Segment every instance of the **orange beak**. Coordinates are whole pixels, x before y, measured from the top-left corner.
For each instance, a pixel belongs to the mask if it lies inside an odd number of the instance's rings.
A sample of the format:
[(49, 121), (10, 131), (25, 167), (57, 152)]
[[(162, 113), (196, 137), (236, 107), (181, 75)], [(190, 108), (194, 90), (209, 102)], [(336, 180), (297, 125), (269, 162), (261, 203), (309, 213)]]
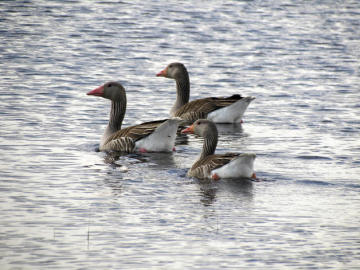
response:
[(194, 132), (194, 125), (191, 125), (191, 126), (181, 131), (182, 134), (193, 134)]
[(161, 77), (166, 77), (167, 75), (167, 68), (166, 68), (160, 72), (156, 74), (156, 76)]

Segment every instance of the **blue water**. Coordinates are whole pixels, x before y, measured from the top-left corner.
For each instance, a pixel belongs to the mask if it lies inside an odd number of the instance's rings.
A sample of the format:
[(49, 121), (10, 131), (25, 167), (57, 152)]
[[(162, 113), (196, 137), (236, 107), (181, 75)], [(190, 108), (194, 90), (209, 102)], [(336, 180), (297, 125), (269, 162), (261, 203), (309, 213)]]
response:
[[(0, 1), (0, 266), (4, 269), (360, 269), (360, 143), (360, 3), (356, 1), (194, 1), (183, 3), (176, 1), (28, 1)], [(107, 100), (86, 96), (87, 92), (110, 80), (120, 81), (127, 89), (128, 105), (124, 126), (167, 117), (175, 98), (175, 83), (171, 80), (155, 77), (156, 73), (173, 61), (183, 62), (188, 68), (191, 81), (191, 99), (239, 93), (256, 97), (247, 110), (243, 125), (218, 125), (220, 135), (217, 152), (257, 152), (255, 167), (260, 183), (236, 179), (207, 182), (187, 178), (186, 173), (200, 152), (202, 140), (192, 136), (178, 139), (175, 154), (137, 154), (115, 157), (96, 151), (103, 131), (107, 123), (110, 106)]]

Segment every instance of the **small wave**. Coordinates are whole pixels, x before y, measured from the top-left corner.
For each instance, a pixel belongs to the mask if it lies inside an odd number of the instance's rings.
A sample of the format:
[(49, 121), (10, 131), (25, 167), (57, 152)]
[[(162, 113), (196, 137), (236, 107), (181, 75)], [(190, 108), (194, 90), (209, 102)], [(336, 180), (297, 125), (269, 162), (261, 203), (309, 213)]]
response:
[(360, 189), (360, 184), (347, 184), (344, 186), (352, 189)]
[(298, 183), (310, 185), (314, 185), (327, 186), (334, 186), (335, 184), (324, 181), (316, 180), (297, 180), (299, 181), (295, 181)]
[(357, 128), (347, 127), (340, 130), (340, 131), (344, 133), (356, 133), (360, 130)]
[(323, 156), (307, 155), (300, 155), (302, 156), (298, 156), (296, 157), (300, 159), (313, 160), (331, 160), (331, 158)]
[(293, 97), (289, 94), (276, 94), (274, 95), (270, 95), (270, 97), (277, 98), (286, 98)]

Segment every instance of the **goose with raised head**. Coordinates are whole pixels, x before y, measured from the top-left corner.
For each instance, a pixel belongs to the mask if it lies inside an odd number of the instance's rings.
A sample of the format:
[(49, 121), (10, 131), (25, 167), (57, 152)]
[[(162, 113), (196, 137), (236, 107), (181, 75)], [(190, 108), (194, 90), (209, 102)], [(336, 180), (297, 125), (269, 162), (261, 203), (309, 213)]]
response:
[(253, 153), (237, 153), (215, 154), (215, 150), (218, 142), (218, 134), (216, 126), (212, 121), (205, 119), (198, 119), (189, 127), (181, 131), (181, 133), (186, 133), (195, 134), (204, 138), (203, 148), (199, 158), (192, 166), (186, 175), (189, 177), (193, 177), (201, 179), (205, 179), (207, 178), (217, 180), (224, 178), (251, 178), (256, 179), (256, 176), (254, 172), (254, 161), (257, 155)]
[(141, 124), (128, 127), (122, 129), (122, 124), (125, 114), (127, 101), (124, 87), (119, 82), (109, 82), (87, 93), (87, 95), (99, 96), (111, 100), (111, 108), (109, 121), (100, 143), (100, 151), (117, 151), (130, 153), (131, 152), (169, 152), (174, 149), (176, 134), (180, 120), (180, 118), (174, 118), (143, 123)]
[(177, 95), (175, 103), (171, 109), (170, 114), (172, 116), (180, 117), (188, 123), (192, 123), (198, 119), (202, 119), (202, 118), (211, 120), (216, 123), (241, 123), (243, 115), (251, 101), (255, 99), (255, 97), (249, 96), (243, 97), (238, 94), (235, 94), (229, 97), (211, 97), (189, 101), (190, 91), (190, 83), (188, 71), (182, 63), (171, 63), (163, 70), (155, 76), (170, 78), (176, 80), (176, 89)]

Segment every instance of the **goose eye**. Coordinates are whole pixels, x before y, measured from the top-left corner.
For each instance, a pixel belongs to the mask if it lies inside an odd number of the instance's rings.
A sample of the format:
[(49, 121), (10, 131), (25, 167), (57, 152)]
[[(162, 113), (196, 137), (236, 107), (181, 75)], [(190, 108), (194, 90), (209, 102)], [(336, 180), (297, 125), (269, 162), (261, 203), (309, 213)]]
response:
[(172, 68), (173, 67), (172, 63), (170, 66), (169, 64), (169, 68)]
[(108, 83), (108, 87), (112, 87), (112, 86), (111, 82), (109, 85)]

